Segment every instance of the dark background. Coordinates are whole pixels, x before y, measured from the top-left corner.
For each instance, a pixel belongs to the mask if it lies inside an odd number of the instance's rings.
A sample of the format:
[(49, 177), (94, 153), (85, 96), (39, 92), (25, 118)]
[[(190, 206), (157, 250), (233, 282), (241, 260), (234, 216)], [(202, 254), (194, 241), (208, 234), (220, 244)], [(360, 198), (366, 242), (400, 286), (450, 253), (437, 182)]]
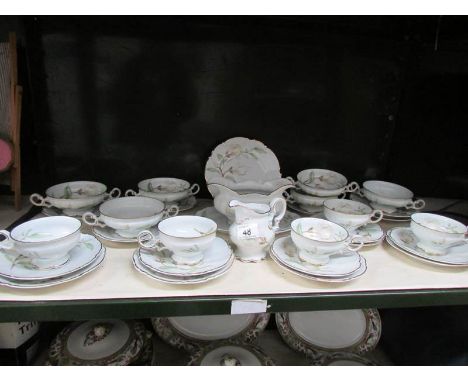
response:
[[(468, 167), (465, 159), (468, 118), (468, 37), (467, 18), (459, 16), (393, 17), (389, 16), (349, 17), (95, 17), (0, 17), (0, 32), (6, 41), (8, 31), (17, 31), (19, 40), (20, 82), (25, 88), (22, 139), (24, 192), (39, 192), (58, 182), (81, 179), (102, 181), (109, 186), (134, 187), (139, 180), (159, 176), (176, 176), (204, 185), (204, 164), (215, 146), (231, 136), (244, 136), (260, 140), (272, 149), (279, 159), (283, 175), (293, 175), (305, 168), (329, 168), (343, 173), (349, 180), (384, 179), (403, 184), (422, 196), (466, 197), (468, 188)], [(202, 186), (202, 195), (209, 195)]]

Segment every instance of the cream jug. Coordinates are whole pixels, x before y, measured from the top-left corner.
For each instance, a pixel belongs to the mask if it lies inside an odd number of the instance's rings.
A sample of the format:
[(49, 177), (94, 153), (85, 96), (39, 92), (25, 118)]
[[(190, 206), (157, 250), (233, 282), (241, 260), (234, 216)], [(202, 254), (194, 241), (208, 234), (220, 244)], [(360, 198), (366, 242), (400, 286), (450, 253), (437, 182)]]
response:
[(253, 203), (244, 203), (237, 200), (231, 200), (228, 207), (233, 210), (235, 217), (235, 221), (230, 227), (229, 232), (231, 241), (237, 246), (235, 254), (240, 261), (252, 262), (256, 262), (265, 258), (268, 250), (275, 237), (275, 232), (279, 227), (279, 223), (283, 217), (286, 211), (286, 201), (282, 198), (275, 198), (269, 204)]

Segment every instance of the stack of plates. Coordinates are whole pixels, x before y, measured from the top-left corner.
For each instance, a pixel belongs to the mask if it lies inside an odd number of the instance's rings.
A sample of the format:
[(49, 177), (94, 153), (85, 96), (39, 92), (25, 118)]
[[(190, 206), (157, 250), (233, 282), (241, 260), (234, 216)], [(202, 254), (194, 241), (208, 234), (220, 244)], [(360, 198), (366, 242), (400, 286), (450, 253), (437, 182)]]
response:
[[(196, 215), (208, 218), (216, 222), (218, 231), (224, 233), (228, 233), (230, 225), (229, 221), (227, 217), (216, 210), (215, 207), (207, 207), (200, 210), (195, 213)], [(296, 219), (300, 218), (300, 216), (294, 213), (287, 211), (284, 216), (280, 221), (279, 228), (276, 232), (277, 234), (289, 232), (291, 228), (290, 226), (292, 221)]]
[(70, 251), (70, 259), (63, 265), (56, 268), (46, 269), (42, 269), (32, 266), (29, 262), (25, 262), (22, 256), (14, 255), (0, 249), (0, 285), (15, 288), (42, 288), (65, 283), (79, 278), (93, 271), (101, 265), (105, 257), (105, 248), (97, 239), (90, 235), (82, 234), (79, 244)]
[(278, 330), (285, 343), (294, 350), (303, 353), (309, 358), (316, 360), (331, 353), (344, 352), (362, 354), (373, 350), (379, 342), (381, 331), (381, 321), (377, 309), (355, 309), (351, 310), (317, 311), (303, 312), (277, 313), (275, 317)]
[(267, 313), (261, 313), (259, 314), (214, 315), (202, 316), (189, 316), (162, 318), (153, 318), (151, 321), (156, 333), (168, 344), (177, 348), (182, 349), (192, 354), (198, 350), (214, 341), (225, 340), (234, 340), (242, 342), (252, 342), (256, 340), (258, 336), (265, 329), (271, 315)]
[(445, 255), (433, 255), (426, 252), (417, 246), (418, 240), (409, 227), (396, 227), (387, 232), (386, 240), (390, 245), (399, 251), (416, 259), (436, 265), (456, 267), (464, 267), (468, 266), (468, 244), (451, 247)]
[(327, 354), (320, 358), (313, 361), (312, 364), (314, 366), (378, 366), (378, 364), (373, 361), (369, 359), (353, 353), (343, 352), (338, 352), (334, 353)]
[(176, 284), (189, 284), (202, 283), (214, 279), (223, 275), (231, 268), (234, 260), (234, 256), (230, 247), (223, 239), (216, 237), (213, 242), (212, 246), (204, 252), (203, 259), (198, 263), (194, 265), (183, 265), (175, 263), (171, 257), (172, 252), (165, 250), (149, 250), (141, 248), (135, 250), (133, 257), (133, 263), (135, 268), (141, 273), (151, 278), (165, 283)]
[(330, 260), (327, 264), (320, 266), (313, 265), (303, 261), (299, 258), (297, 248), (292, 241), (290, 237), (283, 237), (275, 240), (270, 250), (270, 255), (277, 264), (288, 271), (299, 276), (310, 280), (326, 282), (346, 282), (357, 278), (363, 275), (366, 271), (367, 267), (365, 259), (357, 252), (346, 250), (330, 256)]

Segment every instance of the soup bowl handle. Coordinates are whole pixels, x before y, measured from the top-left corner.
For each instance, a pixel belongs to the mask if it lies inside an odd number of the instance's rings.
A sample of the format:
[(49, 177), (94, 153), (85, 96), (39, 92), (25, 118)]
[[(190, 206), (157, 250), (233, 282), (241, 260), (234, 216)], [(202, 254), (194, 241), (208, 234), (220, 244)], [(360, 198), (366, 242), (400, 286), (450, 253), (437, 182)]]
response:
[(40, 194), (35, 193), (30, 196), (30, 201), (33, 205), (43, 207), (49, 208), (53, 206), (52, 205), (47, 199), (47, 198), (42, 197)]
[(359, 184), (357, 182), (354, 181), (350, 183), (344, 188), (344, 192), (349, 193), (358, 193), (358, 195), (360, 191), (360, 187)]
[(179, 207), (178, 206), (174, 204), (175, 205), (170, 205), (166, 207), (163, 213), (163, 219), (170, 217), (174, 217), (174, 216), (178, 215), (179, 211)]
[(99, 221), (99, 219), (94, 213), (90, 212), (85, 212), (82, 216), (82, 220), (87, 224), (91, 226), (95, 226), (102, 227), (102, 228), (106, 227), (106, 224)]
[(425, 207), (425, 201), (421, 199), (417, 199), (419, 200), (409, 202), (405, 207), (406, 209), (410, 209), (419, 210)]
[(109, 200), (110, 199), (119, 198), (121, 195), (121, 190), (119, 188), (115, 187), (108, 193), (106, 198)]
[(132, 189), (128, 189), (128, 191), (127, 189), (124, 195), (125, 197), (134, 196), (138, 195), (138, 193)]
[(197, 183), (193, 184), (190, 188), (190, 195), (194, 196), (194, 195), (198, 194), (199, 190), (200, 192), (200, 187)]
[(5, 230), (0, 230), (0, 238), (5, 238), (1, 241), (0, 242), (0, 248), (5, 249), (13, 249), (14, 245), (14, 243), (12, 240), (9, 232)]

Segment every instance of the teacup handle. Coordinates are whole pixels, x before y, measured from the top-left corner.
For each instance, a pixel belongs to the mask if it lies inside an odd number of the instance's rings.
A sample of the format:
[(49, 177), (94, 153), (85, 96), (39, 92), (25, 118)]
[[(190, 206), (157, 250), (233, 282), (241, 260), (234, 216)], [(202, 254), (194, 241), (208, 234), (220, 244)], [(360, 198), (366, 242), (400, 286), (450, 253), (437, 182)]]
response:
[(343, 192), (350, 193), (359, 193), (360, 189), (360, 187), (358, 183), (353, 181), (353, 182), (350, 183), (345, 187)]
[(139, 233), (137, 237), (138, 242), (140, 246), (146, 249), (153, 249), (157, 248), (159, 250), (167, 249), (162, 243), (162, 242), (157, 239), (153, 232), (152, 232), (148, 230), (144, 230)]
[(363, 246), (364, 245), (363, 238), (361, 235), (353, 235), (347, 245), (347, 249), (351, 251), (356, 251), (360, 250)]
[(418, 200), (410, 202), (404, 207), (407, 209), (412, 209), (419, 210), (425, 207), (425, 201), (421, 199), (418, 199)]
[(344, 199), (346, 196), (346, 192), (342, 192), (344, 193), (339, 194), (337, 198), (340, 199)]
[(383, 217), (383, 212), (380, 210), (373, 210), (373, 211), (370, 217), (369, 221), (372, 223), (377, 223), (381, 221)]
[(105, 227), (107, 226), (103, 223), (98, 221), (100, 220), (98, 218), (94, 213), (90, 212), (85, 212), (82, 216), (82, 220), (87, 224), (91, 226), (94, 226)]
[(132, 189), (128, 189), (128, 191), (127, 189), (124, 195), (127, 197), (130, 196), (136, 196), (137, 194), (137, 192)]
[(163, 214), (163, 218), (173, 217), (179, 214), (179, 207), (176, 205), (170, 205), (164, 210)]
[(286, 212), (287, 205), (285, 199), (281, 198), (274, 198), (270, 203), (270, 207), (273, 212), (274, 212), (272, 220), (272, 229), (275, 231), (279, 229), (279, 224), (281, 220), (284, 216)]
[(40, 194), (35, 193), (30, 196), (30, 201), (33, 205), (43, 207), (49, 208), (52, 207), (52, 204), (45, 198), (40, 195)]
[(5, 230), (0, 230), (0, 238), (4, 236), (4, 240), (0, 241), (0, 248), (7, 249), (11, 249), (14, 247), (14, 243), (12, 240), (9, 232)]
[(190, 189), (190, 194), (193, 196), (197, 194), (200, 190), (200, 186), (196, 183), (192, 185)]
[(121, 190), (119, 188), (115, 187), (107, 194), (107, 199), (111, 199), (118, 198), (121, 196)]
[(362, 189), (358, 189), (360, 190), (356, 191), (356, 194), (362, 198), (366, 198), (365, 194), (364, 194)]

